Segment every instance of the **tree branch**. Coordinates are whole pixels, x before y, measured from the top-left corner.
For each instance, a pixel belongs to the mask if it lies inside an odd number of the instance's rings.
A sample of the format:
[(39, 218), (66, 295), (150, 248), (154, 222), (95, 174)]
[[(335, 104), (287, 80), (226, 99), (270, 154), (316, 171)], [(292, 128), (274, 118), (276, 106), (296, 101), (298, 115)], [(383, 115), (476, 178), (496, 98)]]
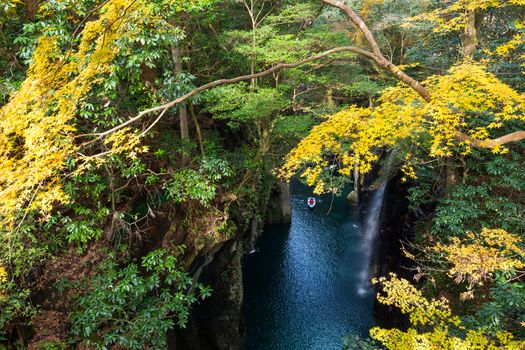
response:
[[(372, 56), (368, 55), (367, 57), (372, 58), (377, 64), (386, 69), (398, 79), (410, 87), (417, 93), (427, 102), (431, 102), (431, 93), (416, 80), (409, 76), (387, 59), (383, 55), (378, 44), (373, 34), (369, 29), (365, 22), (357, 15), (353, 9), (346, 5), (343, 1), (337, 0), (320, 0), (323, 2), (337, 8), (341, 9), (358, 29), (359, 29), (372, 49)], [(469, 141), (472, 146), (478, 148), (491, 148), (511, 142), (519, 141), (525, 139), (525, 131), (517, 131), (495, 139), (479, 140), (459, 132), (456, 134), (456, 138), (461, 141)], [(476, 19), (474, 14), (472, 26), (479, 26), (480, 18)], [(473, 28), (474, 34), (477, 34), (477, 29)]]
[(409, 86), (422, 97), (425, 101), (430, 102), (431, 97), (430, 92), (421, 85), (420, 85), (418, 81), (409, 76), (385, 57), (382, 53), (378, 44), (374, 36), (364, 21), (357, 15), (353, 9), (346, 5), (343, 1), (337, 0), (320, 0), (325, 3), (342, 10), (352, 22), (361, 32), (367, 41), (372, 50), (372, 56), (367, 56), (375, 61), (377, 64), (391, 72), (397, 79)]
[[(431, 102), (431, 93), (416, 80), (405, 73), (383, 55), (377, 42), (373, 34), (363, 20), (357, 15), (353, 9), (346, 5), (343, 1), (337, 0), (320, 0), (323, 2), (334, 7), (341, 9), (361, 32), (367, 41), (372, 51), (352, 46), (337, 47), (320, 53), (305, 59), (291, 63), (280, 63), (275, 66), (260, 72), (228, 79), (220, 79), (201, 86), (170, 102), (142, 111), (137, 115), (129, 119), (125, 122), (101, 133), (89, 134), (80, 136), (94, 136), (100, 138), (104, 137), (125, 127), (133, 123), (148, 114), (160, 111), (161, 113), (153, 123), (157, 123), (168, 109), (178, 104), (199, 93), (221, 85), (231, 84), (243, 81), (260, 78), (284, 69), (294, 68), (315, 60), (337, 53), (346, 51), (353, 52), (373, 60), (380, 66), (387, 70), (399, 80), (411, 88), (423, 98), (427, 102)], [(525, 139), (525, 131), (519, 131), (494, 139), (482, 140), (474, 139), (467, 135), (462, 133), (457, 132), (456, 139), (463, 141), (469, 141), (472, 146), (479, 148), (492, 148), (496, 146)], [(151, 129), (151, 125), (147, 130)]]
[[(92, 136), (100, 138), (104, 137), (121, 129), (137, 121), (146, 115), (160, 111), (162, 115), (170, 108), (182, 102), (199, 93), (222, 85), (231, 84), (256, 78), (260, 78), (284, 69), (294, 68), (336, 53), (345, 52), (354, 52), (369, 58), (373, 58), (374, 54), (363, 49), (351, 46), (345, 46), (343, 47), (339, 47), (328, 50), (302, 60), (291, 63), (280, 63), (266, 70), (257, 73), (235, 77), (235, 78), (215, 80), (215, 81), (205, 84), (192, 90), (184, 95), (167, 103), (150, 108), (142, 111), (135, 116), (120, 124), (110, 129), (103, 132), (90, 134), (80, 135), (83, 136)], [(157, 123), (159, 118), (156, 119), (155, 123)]]
[(492, 148), (503, 145), (508, 143), (513, 142), (519, 141), (525, 139), (525, 131), (518, 131), (493, 139), (489, 139), (485, 140), (475, 139), (467, 135), (462, 133), (458, 133), (455, 138), (460, 141), (469, 141), (470, 145), (478, 148)]
[(337, 0), (320, 0), (325, 3), (337, 8), (341, 9), (354, 24), (362, 33), (369, 44), (374, 54), (379, 57), (383, 56), (381, 52), (380, 48), (376, 41), (374, 36), (366, 24), (355, 12), (352, 8), (346, 5), (343, 1)]

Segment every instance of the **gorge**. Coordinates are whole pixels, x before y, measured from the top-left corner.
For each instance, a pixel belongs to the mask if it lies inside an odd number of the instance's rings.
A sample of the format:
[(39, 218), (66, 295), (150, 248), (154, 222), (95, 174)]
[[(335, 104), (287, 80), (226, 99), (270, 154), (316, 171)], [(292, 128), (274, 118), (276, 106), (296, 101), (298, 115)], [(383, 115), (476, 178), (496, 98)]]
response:
[[(246, 330), (244, 348), (248, 350), (322, 349), (332, 350), (341, 349), (343, 337), (352, 334), (366, 336), (368, 329), (374, 324), (373, 317), (374, 292), (370, 288), (363, 292), (359, 290), (365, 268), (368, 279), (368, 266), (364, 266), (363, 261), (369, 261), (371, 245), (363, 242), (370, 240), (363, 235), (357, 209), (346, 202), (346, 196), (332, 197), (328, 195), (322, 195), (313, 211), (306, 206), (306, 198), (312, 194), (310, 189), (298, 183), (292, 183), (292, 216), (290, 225), (273, 225), (266, 227), (255, 252), (248, 256), (244, 273), (245, 298), (244, 307)], [(364, 230), (368, 235), (370, 230)]]

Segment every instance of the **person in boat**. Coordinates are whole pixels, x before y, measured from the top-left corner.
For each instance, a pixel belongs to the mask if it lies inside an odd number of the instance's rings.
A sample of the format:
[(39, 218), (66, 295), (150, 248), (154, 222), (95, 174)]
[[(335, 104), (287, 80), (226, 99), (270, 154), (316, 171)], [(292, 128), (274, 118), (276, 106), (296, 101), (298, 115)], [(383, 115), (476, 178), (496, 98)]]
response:
[(309, 208), (313, 209), (315, 207), (316, 203), (316, 199), (313, 197), (309, 197), (307, 200), (307, 204), (309, 207)]

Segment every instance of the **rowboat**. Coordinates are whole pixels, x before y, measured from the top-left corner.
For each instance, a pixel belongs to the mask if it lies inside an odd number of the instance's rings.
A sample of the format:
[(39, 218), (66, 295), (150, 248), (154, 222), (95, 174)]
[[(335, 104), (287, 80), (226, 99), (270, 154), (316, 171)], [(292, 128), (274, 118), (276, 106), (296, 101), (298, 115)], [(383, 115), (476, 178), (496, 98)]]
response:
[(313, 209), (315, 207), (316, 203), (316, 199), (313, 197), (308, 197), (307, 202), (308, 207), (311, 209)]

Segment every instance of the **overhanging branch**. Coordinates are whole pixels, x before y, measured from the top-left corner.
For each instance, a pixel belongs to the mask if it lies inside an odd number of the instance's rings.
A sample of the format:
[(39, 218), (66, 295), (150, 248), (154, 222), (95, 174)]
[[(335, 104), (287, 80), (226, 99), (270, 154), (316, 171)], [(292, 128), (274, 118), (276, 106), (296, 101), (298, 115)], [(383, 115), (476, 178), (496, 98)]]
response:
[[(320, 0), (323, 2), (339, 9), (343, 11), (351, 21), (362, 33), (372, 50), (371, 55), (366, 56), (371, 58), (379, 65), (387, 70), (399, 80), (406, 84), (422, 97), (427, 102), (431, 102), (431, 93), (416, 80), (409, 76), (387, 59), (383, 55), (377, 42), (373, 34), (363, 20), (357, 15), (355, 11), (344, 2), (340, 0)], [(481, 140), (475, 139), (465, 134), (459, 132), (455, 135), (457, 140), (470, 142), (470, 145), (477, 148), (492, 148), (503, 145), (507, 143), (519, 141), (525, 139), (525, 131), (518, 131), (493, 139)]]
[(515, 142), (520, 141), (525, 139), (525, 131), (518, 131), (493, 139), (489, 139), (485, 140), (475, 139), (467, 135), (459, 132), (456, 136), (457, 140), (469, 142), (470, 145), (477, 148), (492, 148), (506, 144), (511, 142)]
[[(148, 131), (159, 121), (169, 108), (173, 107), (180, 103), (197, 94), (215, 87), (263, 77), (278, 71), (285, 69), (294, 68), (336, 53), (343, 52), (353, 52), (373, 60), (380, 66), (387, 70), (396, 78), (411, 88), (422, 97), (425, 101), (431, 102), (431, 93), (415, 79), (406, 74), (398, 67), (384, 57), (374, 36), (364, 21), (357, 15), (353, 9), (340, 0), (321, 0), (322, 2), (342, 10), (352, 22), (361, 32), (369, 44), (371, 51), (357, 47), (351, 46), (337, 47), (293, 63), (280, 63), (275, 66), (260, 72), (228, 79), (220, 79), (201, 86), (170, 102), (142, 111), (135, 116), (109, 130), (103, 132), (79, 136), (93, 136), (98, 138), (102, 138), (119, 130), (137, 121), (146, 115), (156, 112), (161, 112), (155, 120), (141, 135), (144, 135)], [(457, 133), (456, 138), (461, 141), (469, 141), (471, 146), (479, 148), (491, 148), (508, 143), (525, 139), (525, 131), (518, 131), (495, 139), (481, 140), (475, 139), (463, 133)]]
[(372, 50), (372, 56), (366, 56), (372, 59), (380, 66), (387, 70), (397, 79), (410, 87), (422, 97), (425, 101), (430, 102), (431, 96), (429, 91), (419, 84), (419, 82), (405, 73), (390, 61), (383, 55), (377, 42), (373, 34), (363, 20), (357, 15), (353, 9), (340, 0), (320, 0), (325, 3), (342, 10), (363, 35)]
[[(153, 123), (157, 123), (168, 109), (177, 105), (195, 95), (201, 92), (223, 85), (232, 84), (266, 76), (278, 71), (297, 67), (313, 61), (318, 60), (327, 56), (342, 52), (354, 52), (367, 57), (374, 59), (374, 54), (366, 50), (357, 47), (349, 46), (344, 46), (328, 50), (302, 60), (291, 63), (280, 63), (266, 70), (253, 74), (239, 76), (234, 78), (217, 80), (198, 87), (178, 98), (167, 103), (150, 108), (142, 111), (135, 116), (120, 124), (110, 129), (103, 132), (84, 135), (79, 136), (90, 136), (102, 138), (134, 123), (146, 115), (156, 112), (160, 112), (160, 116)], [(147, 128), (151, 129), (152, 125)]]

